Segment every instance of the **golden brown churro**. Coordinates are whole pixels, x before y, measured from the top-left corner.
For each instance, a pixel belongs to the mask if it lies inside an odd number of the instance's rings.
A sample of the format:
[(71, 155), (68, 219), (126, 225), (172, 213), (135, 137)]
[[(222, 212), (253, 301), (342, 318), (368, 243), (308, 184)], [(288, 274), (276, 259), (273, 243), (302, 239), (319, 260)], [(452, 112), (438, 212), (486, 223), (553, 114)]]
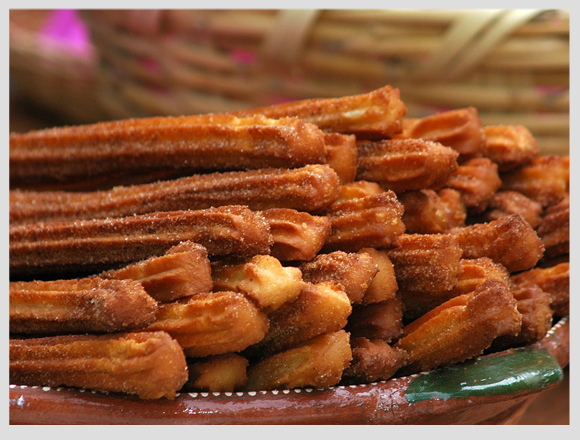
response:
[(521, 193), (545, 207), (558, 203), (569, 193), (569, 156), (546, 155), (537, 157), (525, 165), (516, 169), (501, 174), (502, 184), (502, 189), (507, 190), (516, 191)]
[(470, 158), (480, 156), (485, 147), (485, 135), (482, 123), (479, 117), (478, 111), (472, 107), (460, 109), (445, 111), (421, 118), (411, 118), (403, 119), (403, 130), (401, 134), (394, 136), (402, 139), (411, 138), (418, 138), (435, 141), (452, 148), (460, 154), (460, 161)]
[(377, 272), (365, 292), (361, 304), (366, 305), (381, 302), (395, 298), (398, 287), (393, 265), (386, 250), (380, 250), (373, 248), (363, 248), (357, 253), (369, 255), (377, 269)]
[(240, 116), (259, 114), (272, 118), (279, 118), (289, 116), (295, 116), (307, 122), (315, 124), (322, 130), (346, 134), (353, 134), (360, 139), (379, 139), (388, 138), (401, 131), (401, 119), (407, 114), (407, 108), (400, 99), (400, 91), (389, 86), (385, 86), (368, 93), (336, 98), (324, 98), (296, 101), (235, 112), (233, 114)]
[(119, 269), (103, 272), (98, 276), (109, 279), (130, 279), (139, 281), (148, 294), (160, 302), (165, 302), (202, 293), (209, 293), (213, 288), (213, 281), (211, 275), (211, 268), (206, 248), (194, 242), (186, 241), (172, 247), (163, 255), (142, 260)]
[(243, 293), (247, 296), (264, 312), (269, 313), (277, 309), (287, 302), (292, 302), (298, 297), (305, 285), (301, 270), (295, 267), (284, 267), (279, 260), (272, 256), (258, 255), (242, 263), (229, 263), (223, 260), (212, 263), (212, 275), (214, 287), (214, 291), (234, 291)]
[(264, 218), (242, 206), (228, 206), (195, 211), (160, 212), (122, 218), (87, 220), (72, 222), (15, 226), (10, 226), (10, 276), (32, 276), (36, 274), (110, 269), (116, 265), (125, 264), (161, 255), (171, 247), (183, 241), (195, 241), (205, 246), (210, 256), (223, 256), (227, 255), (250, 256), (258, 254), (268, 254), (272, 241), (268, 225)]
[(569, 195), (566, 195), (560, 202), (545, 209), (542, 216), (541, 223), (537, 228), (537, 232), (543, 242), (545, 249), (544, 258), (549, 259), (569, 254), (570, 246), (570, 206)]
[(438, 189), (443, 187), (457, 166), (458, 153), (454, 150), (439, 143), (421, 139), (391, 139), (393, 140), (369, 141), (359, 141), (357, 145), (359, 150), (359, 158), (357, 176), (357, 180), (365, 180), (379, 183), (383, 189), (398, 193), (411, 190), (430, 189)]
[(163, 397), (173, 399), (188, 377), (185, 357), (181, 348), (166, 332), (137, 332), (105, 335), (62, 335), (42, 338), (24, 339), (10, 339), (10, 383), (19, 384), (53, 386), (69, 386), (104, 391), (122, 392), (136, 395), (143, 399), (155, 399)]
[[(271, 167), (297, 167), (313, 163), (326, 163), (326, 151), (323, 133), (315, 126), (296, 118), (273, 120), (260, 115), (244, 118), (227, 115), (205, 115), (197, 116), (147, 118), (73, 127), (56, 128), (10, 135), (10, 187), (32, 187), (46, 183), (56, 185), (106, 175), (113, 177), (124, 174), (147, 174), (165, 169), (178, 170), (188, 174), (195, 172), (253, 169)], [(108, 187), (116, 185), (117, 181), (111, 180)]]
[(325, 388), (339, 383), (344, 370), (350, 364), (352, 357), (348, 334), (343, 329), (339, 331), (318, 336), (299, 345), (250, 365), (248, 369), (248, 377), (247, 390), (260, 390), (289, 389), (303, 387)]
[(373, 259), (368, 253), (347, 253), (340, 251), (336, 251), (326, 254), (320, 254), (311, 261), (302, 264), (300, 267), (305, 281), (313, 283), (325, 282), (329, 281), (342, 286), (349, 299), (353, 305), (361, 303), (371, 283), (378, 271)]
[(327, 153), (327, 163), (337, 174), (339, 178), (339, 183), (344, 184), (355, 181), (358, 164), (358, 149), (356, 143), (356, 137), (353, 135), (342, 135), (338, 133), (325, 133), (325, 141)]
[(271, 255), (282, 261), (308, 261), (314, 258), (323, 247), (331, 233), (331, 220), (326, 216), (312, 215), (308, 213), (291, 209), (281, 208), (274, 208), (259, 212), (268, 222), (273, 239), (273, 243), (270, 251)]
[(544, 253), (544, 245), (536, 232), (518, 213), (486, 223), (479, 223), (464, 227), (452, 229), (449, 233), (456, 238), (463, 252), (463, 258), (474, 258), (487, 257), (498, 263), (502, 264), (509, 272), (513, 272), (531, 269), (542, 257)]
[(401, 373), (407, 374), (425, 371), (463, 361), (483, 353), (492, 343), (494, 339), (500, 336), (517, 334), (521, 328), (522, 317), (517, 308), (517, 303), (510, 289), (502, 282), (495, 280), (486, 280), (472, 292), (453, 298), (404, 327), (404, 336), (393, 346), (405, 350), (409, 355), (409, 363), (401, 369)]
[(454, 189), (460, 193), (462, 204), (472, 213), (480, 213), (486, 209), (490, 198), (501, 188), (502, 183), (498, 173), (496, 164), (486, 158), (475, 158), (466, 161), (459, 165), (450, 177), (445, 186), (448, 188)]
[(526, 127), (519, 125), (494, 125), (494, 126), (484, 126), (485, 141), (485, 145), (483, 149), (483, 154), (497, 164), (500, 172), (504, 172), (526, 164), (535, 158), (539, 153), (538, 143), (531, 133)]
[(326, 212), (331, 222), (331, 233), (326, 242), (323, 251), (328, 252), (339, 250), (347, 252), (355, 252), (365, 247), (386, 248), (396, 246), (399, 236), (406, 230), (402, 221), (403, 209), (394, 192), (387, 191), (377, 195), (373, 195), (337, 202), (331, 205)]
[(402, 335), (403, 329), (403, 313), (404, 305), (400, 294), (396, 294), (394, 298), (382, 302), (361, 306), (354, 307), (346, 325), (345, 330), (349, 332), (352, 337), (364, 337), (370, 339), (381, 339), (390, 342), (396, 340)]
[(457, 278), (461, 270), (460, 260), (462, 255), (462, 251), (458, 241), (455, 237), (445, 234), (402, 234), (399, 239), (399, 245), (395, 248), (388, 250), (388, 254), (394, 266), (398, 285), (402, 290), (417, 290), (431, 292), (452, 289), (457, 283)]
[(404, 212), (402, 220), (405, 225), (407, 233), (427, 234), (442, 233), (447, 231), (455, 227), (460, 227), (465, 226), (465, 222), (467, 215), (466, 207), (461, 199), (461, 195), (458, 191), (448, 188), (443, 188), (437, 191), (427, 189), (414, 191), (408, 191), (398, 195), (399, 200), (404, 208)]
[(160, 304), (156, 319), (146, 330), (151, 331), (164, 331), (171, 335), (184, 349), (186, 356), (197, 357), (221, 354), (240, 351), (262, 339), (268, 328), (268, 318), (251, 301), (242, 294), (237, 292), (213, 292), (206, 294), (202, 294), (168, 303)]
[(249, 363), (247, 359), (240, 355), (235, 353), (229, 353), (221, 355), (211, 356), (203, 358), (187, 358), (189, 378), (182, 390), (186, 391), (227, 392), (240, 391), (244, 389), (247, 383), (247, 368)]
[(269, 330), (263, 340), (249, 348), (244, 352), (250, 359), (261, 358), (283, 351), (319, 335), (340, 330), (345, 326), (352, 309), (350, 301), (343, 288), (331, 282), (325, 282), (314, 284), (308, 283), (295, 301), (287, 303), (268, 315), (270, 322)]
[(541, 204), (533, 200), (518, 192), (500, 190), (493, 194), (489, 200), (487, 210), (482, 215), (484, 221), (491, 221), (514, 214), (520, 214), (535, 230), (542, 222), (542, 215), (543, 209)]
[(9, 325), (11, 333), (50, 335), (71, 333), (132, 331), (144, 327), (153, 322), (157, 308), (157, 302), (147, 294), (140, 283), (130, 280), (109, 280), (94, 278), (48, 281), (16, 282), (10, 283), (9, 303), (10, 307)]
[(404, 350), (391, 347), (386, 341), (379, 339), (370, 340), (364, 337), (351, 338), (352, 361), (349, 366), (343, 373), (341, 383), (346, 384), (351, 384), (370, 383), (381, 380), (386, 380), (392, 377), (407, 361), (408, 355)]
[(203, 174), (171, 180), (131, 186), (118, 186), (109, 190), (89, 192), (42, 191), (28, 191), (16, 190), (10, 191), (10, 224), (22, 224), (119, 217), (163, 211), (196, 210), (228, 205), (244, 205), (254, 210), (274, 208), (287, 208), (310, 212), (322, 211), (336, 200), (340, 188), (337, 174), (327, 165), (310, 165), (297, 169), (266, 169), (235, 172)]

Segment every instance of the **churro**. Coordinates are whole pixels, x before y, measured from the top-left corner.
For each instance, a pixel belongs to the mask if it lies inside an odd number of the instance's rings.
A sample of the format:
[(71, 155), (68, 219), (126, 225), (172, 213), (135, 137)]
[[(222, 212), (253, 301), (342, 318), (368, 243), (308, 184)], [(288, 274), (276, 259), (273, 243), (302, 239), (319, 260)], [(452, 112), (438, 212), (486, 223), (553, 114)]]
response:
[(272, 208), (286, 208), (309, 212), (322, 211), (337, 199), (339, 188), (338, 175), (327, 165), (309, 165), (295, 169), (267, 169), (233, 172), (203, 174), (171, 180), (131, 186), (118, 186), (109, 190), (85, 192), (47, 191), (32, 191), (12, 190), (9, 195), (11, 224), (27, 224), (41, 222), (56, 222), (91, 219), (119, 217), (163, 211), (196, 210), (229, 205), (244, 205), (253, 210), (262, 210)]
[(161, 255), (171, 247), (183, 241), (193, 241), (205, 246), (210, 256), (224, 256), (234, 254), (241, 256), (250, 256), (258, 254), (268, 254), (272, 241), (268, 225), (263, 217), (242, 206), (228, 206), (195, 211), (160, 212), (120, 218), (87, 220), (69, 222), (10, 226), (10, 276), (34, 276), (38, 274), (108, 270), (117, 266)]
[(539, 155), (539, 147), (537, 141), (531, 133), (528, 128), (520, 125), (495, 125), (491, 126), (484, 126), (485, 141), (483, 151), (484, 156), (490, 159), (497, 164), (500, 172), (504, 172), (526, 164)]
[(498, 263), (502, 264), (510, 273), (530, 269), (535, 266), (544, 254), (544, 245), (535, 230), (518, 214), (513, 214), (487, 223), (478, 223), (461, 228), (452, 229), (449, 233), (457, 239), (459, 245), (463, 252), (463, 258), (474, 258), (487, 257)]
[(314, 258), (323, 247), (331, 233), (331, 221), (327, 216), (321, 215), (312, 215), (308, 213), (291, 209), (283, 208), (273, 208), (259, 212), (269, 224), (271, 234), (273, 239), (273, 243), (270, 250), (270, 254), (282, 261), (308, 261)]
[(457, 167), (458, 153), (451, 148), (436, 142), (422, 139), (392, 139), (377, 141), (361, 141), (357, 142), (359, 153), (357, 180), (366, 180), (379, 183), (383, 189), (398, 193), (411, 190), (430, 189), (438, 189), (443, 187)]
[(143, 399), (173, 398), (188, 378), (186, 362), (182, 349), (166, 332), (140, 332), (103, 335), (62, 335), (42, 338), (22, 339), (10, 339), (10, 364), (9, 369), (10, 383), (45, 386), (68, 386), (103, 391), (122, 392), (136, 395)]
[(94, 332), (112, 332), (131, 331), (145, 327), (154, 321), (158, 303), (147, 294), (140, 283), (130, 280), (109, 280), (97, 278), (84, 279), (20, 282), (11, 282), (9, 297), (9, 327), (11, 333), (50, 335), (58, 334)]
[(278, 118), (293, 116), (314, 124), (324, 131), (355, 135), (359, 139), (380, 139), (389, 138), (393, 135), (400, 132), (402, 128), (401, 124), (402, 118), (407, 114), (407, 108), (400, 99), (400, 91), (389, 86), (385, 86), (367, 93), (336, 98), (320, 98), (289, 102), (270, 106), (238, 111), (232, 114), (240, 116), (259, 114), (272, 118)]
[(251, 301), (242, 294), (237, 292), (214, 292), (206, 294), (202, 294), (168, 303), (160, 304), (155, 321), (145, 329), (149, 331), (163, 331), (171, 335), (183, 348), (186, 355), (190, 357), (199, 357), (240, 351), (262, 340), (268, 328), (268, 318)]
[(148, 294), (160, 302), (168, 302), (181, 298), (209, 292), (213, 289), (213, 282), (211, 274), (211, 268), (206, 248), (196, 243), (185, 241), (169, 249), (164, 255), (150, 258), (133, 263), (119, 269), (102, 272), (99, 277), (110, 279), (130, 279), (139, 281)]

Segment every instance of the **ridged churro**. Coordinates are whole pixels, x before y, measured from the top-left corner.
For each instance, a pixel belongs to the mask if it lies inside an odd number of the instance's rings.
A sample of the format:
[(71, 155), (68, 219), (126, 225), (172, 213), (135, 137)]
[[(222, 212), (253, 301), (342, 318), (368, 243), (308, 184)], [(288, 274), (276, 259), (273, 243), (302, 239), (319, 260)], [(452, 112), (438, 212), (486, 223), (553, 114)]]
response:
[(296, 300), (305, 286), (301, 270), (295, 267), (288, 266), (284, 267), (279, 260), (272, 256), (264, 255), (258, 255), (246, 261), (233, 263), (223, 260), (212, 263), (211, 272), (215, 291), (230, 291), (241, 292), (250, 298), (262, 311), (269, 313), (279, 308), (284, 304)]
[(409, 361), (401, 370), (401, 374), (411, 374), (461, 362), (481, 354), (490, 347), (494, 339), (500, 336), (517, 334), (521, 328), (522, 316), (517, 309), (517, 302), (512, 293), (505, 283), (495, 280), (487, 280), (470, 293), (458, 296), (446, 302), (404, 327), (404, 336), (393, 346), (405, 350), (409, 355)]
[(407, 361), (408, 354), (403, 350), (391, 347), (386, 341), (379, 339), (373, 340), (361, 337), (351, 338), (350, 342), (352, 353), (352, 360), (350, 364), (343, 373), (341, 384), (352, 384), (371, 383), (376, 381), (390, 379)]
[(486, 211), (482, 215), (483, 221), (491, 221), (514, 214), (519, 214), (529, 223), (532, 228), (536, 229), (542, 222), (542, 215), (543, 209), (541, 204), (516, 191), (499, 190), (490, 197)]
[(213, 282), (211, 274), (211, 267), (206, 248), (196, 243), (185, 241), (169, 249), (164, 255), (153, 257), (133, 263), (121, 268), (100, 273), (99, 277), (110, 279), (130, 279), (139, 281), (148, 294), (160, 302), (165, 302), (202, 293), (209, 293), (213, 288)]
[(398, 198), (404, 208), (404, 212), (402, 220), (405, 225), (407, 233), (425, 234), (442, 233), (447, 231), (455, 227), (460, 227), (465, 226), (465, 222), (467, 215), (467, 210), (461, 198), (461, 194), (456, 190), (448, 188), (443, 188), (438, 191), (428, 189), (412, 191), (408, 191), (398, 195)]
[(449, 178), (445, 187), (454, 189), (460, 193), (462, 203), (470, 213), (481, 213), (487, 208), (490, 198), (501, 188), (502, 183), (497, 170), (497, 165), (487, 158), (475, 158), (466, 161), (459, 165)]
[(405, 139), (412, 138), (421, 138), (427, 140), (435, 141), (452, 148), (460, 154), (460, 161), (482, 155), (485, 147), (485, 133), (477, 109), (471, 107), (459, 109), (439, 112), (422, 118), (405, 118), (402, 122), (403, 132), (394, 137)]
[(569, 254), (570, 250), (570, 204), (569, 195), (567, 195), (558, 203), (548, 207), (544, 210), (540, 224), (537, 228), (537, 232), (543, 242), (545, 249), (544, 258), (547, 259), (563, 256)]
[(361, 306), (354, 307), (346, 325), (345, 330), (349, 332), (352, 337), (364, 337), (370, 339), (379, 339), (384, 340), (389, 343), (399, 338), (403, 332), (403, 315), (404, 305), (400, 294), (397, 293), (394, 298), (377, 303)]
[(355, 181), (358, 164), (358, 149), (356, 143), (356, 137), (353, 135), (344, 135), (337, 133), (325, 133), (325, 141), (327, 153), (327, 159), (326, 163), (336, 172), (339, 178), (339, 183), (344, 184)]
[(270, 326), (263, 340), (248, 348), (243, 354), (252, 359), (262, 358), (289, 349), (294, 346), (319, 335), (340, 330), (346, 325), (348, 317), (353, 309), (349, 299), (342, 287), (331, 282), (323, 282), (315, 284), (308, 283), (295, 301), (287, 303), (268, 315)]
[(203, 358), (187, 358), (188, 371), (189, 377), (182, 390), (187, 391), (216, 392), (229, 392), (240, 391), (244, 389), (247, 383), (247, 368), (249, 363), (247, 359), (240, 355), (235, 353), (229, 353), (221, 355), (211, 356)]
[(396, 278), (400, 289), (407, 290), (417, 290), (429, 292), (452, 289), (457, 283), (457, 278), (461, 270), (460, 260), (462, 256), (462, 250), (457, 239), (451, 235), (443, 234), (404, 234), (399, 237), (399, 243), (397, 247), (388, 250), (388, 254), (394, 266)]
[(331, 220), (331, 233), (323, 248), (324, 253), (339, 250), (347, 252), (355, 252), (365, 247), (388, 248), (396, 246), (399, 236), (405, 232), (405, 226), (401, 220), (403, 213), (403, 208), (393, 191), (386, 191), (380, 194), (361, 197), (334, 203), (327, 209), (326, 214)]
[(9, 325), (11, 333), (46, 335), (93, 332), (112, 332), (131, 331), (145, 327), (154, 321), (158, 303), (147, 294), (140, 283), (130, 280), (109, 280), (97, 278), (46, 281), (10, 282), (9, 306), (10, 310)]
[(438, 189), (443, 187), (457, 166), (458, 153), (454, 150), (439, 143), (421, 139), (393, 139), (377, 141), (361, 141), (357, 142), (359, 153), (357, 180), (365, 180), (379, 183), (383, 189), (398, 193), (411, 190), (430, 189)]
[(500, 172), (504, 172), (526, 164), (539, 155), (539, 146), (529, 129), (521, 125), (495, 125), (491, 126), (484, 126), (485, 142), (483, 150), (484, 156), (490, 159), (497, 164)]
[(41, 222), (56, 222), (91, 219), (119, 217), (163, 211), (196, 210), (228, 205), (244, 205), (254, 210), (260, 210), (272, 208), (287, 208), (310, 212), (322, 211), (337, 199), (339, 190), (338, 175), (327, 165), (310, 165), (295, 169), (284, 168), (202, 174), (171, 180), (131, 186), (118, 186), (108, 190), (85, 192), (12, 190), (9, 195), (11, 224), (27, 224)]
[(280, 353), (271, 356), (248, 366), (248, 380), (246, 390), (262, 390), (289, 389), (305, 387), (325, 388), (338, 384), (345, 369), (350, 364), (352, 357), (348, 334), (343, 330), (321, 335)]
[(348, 253), (340, 251), (337, 251), (326, 254), (320, 254), (311, 261), (304, 263), (300, 266), (304, 280), (311, 283), (332, 282), (342, 286), (349, 299), (353, 305), (362, 303), (364, 297), (374, 278), (378, 271), (378, 269), (372, 257), (367, 253)]
[(321, 215), (312, 215), (308, 213), (291, 209), (283, 208), (273, 208), (259, 212), (269, 224), (271, 234), (273, 239), (273, 243), (270, 250), (270, 254), (282, 261), (308, 261), (314, 258), (323, 247), (331, 233), (331, 221), (327, 216)]
[(178, 170), (186, 174), (198, 172), (253, 169), (271, 167), (296, 167), (314, 163), (326, 163), (326, 153), (323, 132), (313, 125), (296, 118), (269, 119), (259, 115), (243, 118), (227, 115), (204, 115), (194, 116), (148, 118), (42, 130), (10, 135), (10, 188), (23, 187), (32, 188), (46, 184), (67, 186), (68, 182), (110, 175), (109, 188), (118, 184), (113, 178), (125, 174), (138, 174), (145, 175), (165, 169)]
[(120, 333), (105, 335), (62, 335), (42, 338), (22, 339), (10, 339), (10, 383), (45, 386), (70, 386), (102, 391), (122, 392), (136, 395), (143, 399), (173, 398), (188, 378), (186, 362), (182, 349), (166, 332), (144, 332)]
[(320, 98), (289, 102), (270, 106), (238, 111), (233, 113), (238, 116), (245, 116), (259, 114), (272, 118), (295, 116), (307, 122), (315, 124), (324, 131), (346, 134), (353, 134), (360, 139), (379, 139), (388, 138), (401, 131), (401, 121), (407, 112), (407, 108), (400, 99), (400, 91), (389, 86), (385, 86), (367, 93), (336, 98)]
[(159, 212), (129, 217), (17, 226), (10, 226), (10, 277), (53, 273), (106, 270), (121, 265), (161, 255), (171, 247), (183, 241), (194, 241), (205, 246), (210, 256), (223, 256), (227, 255), (250, 256), (258, 254), (268, 254), (272, 241), (268, 225), (264, 218), (242, 206), (228, 206), (195, 211)]
[(145, 329), (151, 331), (164, 331), (171, 335), (183, 348), (186, 355), (190, 357), (199, 357), (240, 351), (262, 340), (268, 328), (268, 318), (249, 299), (239, 292), (213, 292), (206, 294), (202, 294), (168, 303), (160, 304), (155, 321)]
[(487, 257), (498, 263), (502, 264), (510, 273), (533, 268), (544, 255), (544, 245), (536, 232), (518, 213), (486, 223), (479, 223), (460, 228), (453, 229), (448, 233), (457, 239), (459, 245), (463, 252), (463, 258), (474, 258)]

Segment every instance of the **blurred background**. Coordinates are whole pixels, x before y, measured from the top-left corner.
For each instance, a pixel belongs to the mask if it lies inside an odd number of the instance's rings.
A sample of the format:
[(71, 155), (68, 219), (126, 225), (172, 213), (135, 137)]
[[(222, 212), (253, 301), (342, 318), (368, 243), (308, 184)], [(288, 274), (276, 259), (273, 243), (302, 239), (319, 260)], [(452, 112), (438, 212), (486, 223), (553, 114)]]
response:
[(412, 117), (422, 117), (439, 111), (474, 106), (485, 124), (524, 124), (536, 136), (543, 152), (567, 154), (569, 146), (569, 10), (473, 10), (396, 10), (10, 10), (10, 98), (28, 101), (52, 115), (59, 123), (87, 123), (101, 120), (158, 115), (175, 115), (230, 111), (304, 98), (341, 96), (367, 92), (387, 84), (399, 89)]
[[(484, 124), (525, 125), (536, 137), (542, 154), (569, 155), (569, 11), (561, 10), (203, 10), (12, 10), (9, 15), (10, 131), (22, 132), (60, 125), (71, 125), (135, 117), (223, 112), (306, 98), (342, 96), (367, 92), (388, 84), (399, 89), (411, 117), (421, 117), (445, 110), (475, 106)], [(569, 424), (569, 367), (563, 383), (536, 398), (519, 424)]]

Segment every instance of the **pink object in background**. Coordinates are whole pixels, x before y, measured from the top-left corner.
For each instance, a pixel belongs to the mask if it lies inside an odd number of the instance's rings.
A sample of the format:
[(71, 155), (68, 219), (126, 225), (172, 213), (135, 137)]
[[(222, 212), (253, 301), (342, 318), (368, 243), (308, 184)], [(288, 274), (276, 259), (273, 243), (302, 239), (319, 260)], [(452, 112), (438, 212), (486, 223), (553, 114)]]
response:
[(84, 23), (80, 17), (78, 11), (69, 9), (58, 9), (50, 12), (38, 35), (39, 42), (44, 45), (47, 49), (52, 49), (69, 50), (81, 56), (88, 57), (92, 56), (92, 46), (89, 33)]

